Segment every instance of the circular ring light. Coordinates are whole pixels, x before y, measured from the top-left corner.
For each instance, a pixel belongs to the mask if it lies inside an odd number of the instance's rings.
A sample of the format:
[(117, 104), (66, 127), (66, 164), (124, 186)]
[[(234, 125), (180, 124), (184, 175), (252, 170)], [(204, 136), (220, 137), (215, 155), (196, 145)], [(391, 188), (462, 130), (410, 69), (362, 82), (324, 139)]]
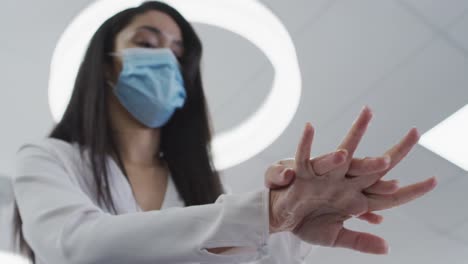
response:
[[(265, 100), (259, 107), (247, 120), (228, 131), (221, 133), (214, 138), (212, 144), (215, 167), (219, 170), (229, 168), (249, 159), (265, 149), (280, 136), (292, 120), (297, 110), (301, 94), (301, 76), (295, 48), (289, 33), (279, 19), (267, 8), (257, 0), (164, 0), (175, 8), (191, 22), (207, 24), (225, 29), (238, 34), (250, 41), (264, 53), (273, 65), (275, 72), (272, 88)], [(78, 69), (89, 41), (99, 26), (110, 17), (123, 10), (141, 4), (143, 0), (98, 0), (81, 12), (68, 27), (59, 40), (52, 59), (49, 86), (49, 103), (54, 120), (60, 120), (69, 101)]]

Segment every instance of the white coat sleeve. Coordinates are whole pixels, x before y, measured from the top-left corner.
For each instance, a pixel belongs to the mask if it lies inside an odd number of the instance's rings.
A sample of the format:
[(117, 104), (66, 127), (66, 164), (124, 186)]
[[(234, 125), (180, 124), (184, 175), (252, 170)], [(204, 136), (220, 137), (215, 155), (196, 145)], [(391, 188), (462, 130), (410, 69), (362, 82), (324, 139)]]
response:
[[(302, 241), (296, 236), (290, 232), (282, 232), (271, 235), (268, 239), (268, 250), (269, 254), (259, 260), (252, 262), (247, 263), (250, 264), (282, 264), (286, 263), (291, 264), (303, 264), (307, 256), (311, 253), (315, 246)], [(233, 193), (229, 185), (223, 185), (224, 189), (228, 195)]]
[[(35, 253), (36, 257), (44, 263), (52, 264), (129, 263), (137, 264), (152, 263), (238, 263), (255, 261), (265, 256), (268, 237), (268, 191), (261, 191), (238, 195), (222, 195), (215, 204), (120, 215), (112, 215), (104, 212), (92, 202), (86, 194), (76, 185), (55, 153), (39, 145), (27, 145), (18, 152), (17, 172), (14, 178), (13, 185), (15, 195), (23, 222), (23, 230), (26, 240)], [(235, 254), (210, 254), (206, 248), (231, 247), (247, 248), (253, 250), (241, 250)]]
[(297, 237), (293, 234), (289, 232), (282, 232), (271, 235), (269, 239), (268, 244), (270, 254), (262, 259), (257, 261), (251, 262), (248, 264), (281, 264), (285, 263), (292, 264), (303, 264), (308, 255), (311, 253), (314, 248), (314, 246), (306, 243), (302, 241)]

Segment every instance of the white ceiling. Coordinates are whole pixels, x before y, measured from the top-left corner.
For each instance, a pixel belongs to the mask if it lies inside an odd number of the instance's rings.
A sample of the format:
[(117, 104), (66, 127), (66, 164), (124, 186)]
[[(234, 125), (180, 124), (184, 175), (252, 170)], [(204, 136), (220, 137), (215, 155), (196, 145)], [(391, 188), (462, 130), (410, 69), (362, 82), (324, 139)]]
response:
[[(262, 0), (282, 20), (290, 32), (296, 45), (303, 76), (303, 94), (298, 112), (290, 126), (274, 144), (251, 160), (223, 172), (226, 181), (236, 193), (262, 187), (264, 170), (270, 163), (285, 157), (292, 156), (304, 123), (310, 121), (316, 126), (317, 134), (314, 150), (316, 154), (331, 151), (339, 142), (363, 105), (369, 105), (374, 109), (375, 119), (357, 155), (378, 155), (395, 142), (414, 126), (425, 132), (468, 103), (468, 0), (449, 0), (445, 1), (391, 0), (378, 1), (368, 0)], [(15, 150), (24, 142), (45, 136), (53, 124), (47, 103), (48, 67), (55, 43), (71, 19), (91, 1), (87, 0), (62, 1), (2, 0), (0, 15), (1, 48), (3, 94), (0, 98), (0, 119), (3, 123), (0, 144), (0, 173), (13, 174)], [(389, 257), (374, 257), (344, 250), (316, 249), (310, 257), (308, 263), (413, 263), (438, 264), (442, 262), (453, 264), (468, 262), (468, 209), (462, 205), (468, 197), (468, 173), (418, 145), (408, 158), (388, 176), (407, 184), (434, 175), (438, 177), (440, 184), (434, 193), (411, 204), (386, 213), (387, 219), (382, 225), (373, 227), (354, 222), (350, 225), (363, 230), (372, 230), (388, 238), (392, 248)], [(205, 44), (204, 75), (207, 96), (217, 132), (229, 129), (248, 117), (268, 93), (274, 72), (266, 57), (250, 43), (241, 37), (217, 28), (204, 25), (195, 25)]]

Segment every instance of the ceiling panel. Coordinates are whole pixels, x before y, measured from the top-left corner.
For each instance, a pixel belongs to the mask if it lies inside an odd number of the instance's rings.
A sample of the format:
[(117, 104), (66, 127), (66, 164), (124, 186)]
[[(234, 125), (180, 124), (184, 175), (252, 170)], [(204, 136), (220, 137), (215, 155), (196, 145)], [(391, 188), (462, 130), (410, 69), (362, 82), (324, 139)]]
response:
[(337, 3), (317, 22), (316, 27), (303, 31), (297, 42), (304, 79), (304, 90), (311, 92), (304, 94), (310, 103), (306, 105), (309, 113), (314, 110), (320, 115), (319, 119), (324, 121), (331, 117), (323, 109), (334, 110), (338, 112), (341, 108), (351, 102), (363, 92), (375, 88), (375, 83), (398, 65), (430, 38), (432, 32), (399, 6), (390, 1), (381, 1), (361, 0), (359, 1), (342, 1)]
[(465, 12), (463, 17), (449, 30), (450, 36), (461, 45), (468, 51), (468, 36), (467, 32), (468, 26), (468, 11), (466, 12)]
[(11, 240), (8, 232), (11, 226), (11, 220), (13, 216), (12, 214), (13, 208), (13, 190), (11, 184), (10, 177), (5, 175), (0, 175), (0, 230), (2, 230), (2, 235), (0, 235), (0, 250), (9, 250), (12, 246), (10, 244)]
[(296, 39), (303, 77), (303, 94), (300, 107), (294, 122), (281, 138), (272, 147), (269, 153), (282, 152), (292, 153), (296, 147), (288, 139), (297, 137), (306, 121), (311, 121), (323, 132), (324, 126), (341, 115), (342, 109), (351, 103), (363, 93), (375, 88), (379, 80), (401, 63), (431, 37), (431, 32), (403, 9), (391, 1), (340, 1), (335, 4), (316, 22), (314, 27), (304, 31)]
[(92, 0), (80, 0), (68, 2), (57, 0), (51, 0), (46, 3), (39, 1), (14, 1), (10, 0), (3, 2), (0, 11), (0, 29), (3, 34), (2, 42), (5, 48), (0, 49), (0, 56), (3, 62), (0, 67), (3, 79), (3, 94), (0, 98), (2, 127), (2, 137), (0, 141), (1, 148), (0, 155), (0, 171), (11, 176), (14, 170), (14, 159), (16, 150), (25, 142), (44, 137), (50, 129), (53, 123), (49, 110), (47, 93), (49, 68), (51, 57), (57, 41), (71, 19)]
[(419, 145), (416, 145), (406, 158), (397, 165), (393, 170), (389, 172), (387, 177), (393, 179), (398, 179), (401, 186), (410, 184), (424, 180), (431, 177), (436, 177), (438, 182), (440, 185), (458, 178), (465, 172), (458, 167), (449, 162), (430, 151)]
[(341, 114), (325, 131), (327, 138), (317, 144), (328, 150), (342, 136), (363, 105), (368, 104), (374, 111), (374, 119), (365, 140), (362, 144), (363, 153), (379, 154), (382, 150), (394, 144), (412, 127), (417, 127), (423, 133), (439, 123), (466, 104), (468, 100), (468, 93), (466, 88), (468, 84), (468, 78), (466, 74), (468, 70), (468, 60), (444, 41), (440, 40), (433, 43), (420, 52), (404, 65), (381, 81), (376, 89), (370, 91), (360, 97), (347, 108), (343, 109)]
[(466, 172), (458, 174), (456, 179), (445, 184), (442, 184), (435, 189), (431, 194), (421, 198), (416, 202), (403, 206), (400, 210), (410, 216), (418, 220), (422, 225), (426, 225), (431, 228), (445, 234), (449, 234), (455, 228), (468, 219), (468, 210), (460, 210), (459, 202), (466, 201), (467, 196), (466, 191), (468, 188), (468, 176)]
[(463, 221), (462, 225), (459, 226), (453, 229), (453, 231), (449, 234), (456, 239), (460, 241), (460, 242), (465, 244), (468, 249), (468, 218), (464, 221)]
[(468, 1), (464, 0), (444, 0), (446, 1), (430, 0), (421, 1), (419, 0), (398, 0), (396, 1), (408, 4), (412, 7), (417, 9), (422, 15), (432, 23), (439, 27), (444, 27), (451, 23), (453, 19), (459, 16), (468, 9)]
[(234, 193), (241, 193), (253, 190), (258, 190), (264, 187), (264, 177), (266, 169), (274, 162), (272, 161), (263, 159), (261, 155), (257, 155), (251, 159), (227, 170), (221, 172), (223, 183), (228, 189)]
[[(4, 34), (2, 41), (2, 48), (4, 44), (7, 49), (0, 50), (0, 55), (9, 55), (10, 52), (14, 52), (11, 56), (24, 57), (34, 61), (39, 61), (42, 67), (47, 71), (52, 53), (59, 38), (68, 25), (76, 15), (94, 0), (79, 0), (69, 1), (51, 0), (46, 3), (39, 1), (27, 0), (19, 2), (12, 0), (2, 1), (2, 7), (0, 10), (0, 28)], [(35, 71), (30, 75), (35, 76)]]
[(436, 264), (444, 263), (457, 264), (461, 264), (465, 263), (468, 256), (468, 251), (464, 250), (466, 246), (434, 232), (419, 223), (420, 221), (410, 218), (395, 210), (385, 214), (385, 220), (381, 225), (373, 226), (357, 221), (352, 222), (349, 226), (351, 229), (374, 233), (384, 238), (389, 242), (390, 248), (390, 253), (386, 256), (364, 254), (345, 249), (324, 248), (320, 248), (310, 255), (305, 263), (318, 263), (325, 264), (348, 263), (373, 264), (377, 263), (382, 264), (393, 264), (397, 263), (408, 264), (413, 263)]
[[(225, 103), (216, 107), (216, 106), (211, 109), (211, 113), (214, 121), (216, 131), (221, 132), (232, 128), (240, 124), (250, 117), (253, 113), (259, 109), (260, 105), (264, 102), (272, 87), (274, 73), (273, 68), (269, 67), (266, 70), (259, 72), (249, 81), (239, 86), (237, 93), (232, 93)], [(271, 115), (271, 121), (274, 122), (275, 117)]]
[(279, 17), (289, 31), (294, 35), (300, 31), (312, 27), (314, 23), (332, 7), (338, 0), (294, 0), (290, 1), (278, 0), (261, 0), (269, 9), (273, 11), (275, 15)]
[[(201, 38), (204, 48), (204, 53), (202, 61), (202, 69), (205, 92), (210, 106), (213, 112), (221, 111), (225, 105), (231, 102), (232, 97), (244, 92), (248, 94), (248, 90), (243, 88), (250, 83), (263, 71), (267, 71), (272, 68), (266, 56), (260, 50), (244, 37), (223, 29), (207, 25), (195, 24), (195, 27)], [(271, 87), (267, 85), (257, 88), (267, 93)], [(259, 100), (262, 98), (254, 98)]]
[(258, 104), (264, 100), (271, 89), (271, 85), (273, 80), (273, 69), (270, 63), (264, 54), (249, 41), (235, 34), (221, 29), (203, 25), (197, 25), (197, 30), (200, 34), (204, 45), (203, 74), (205, 92), (216, 132), (220, 132), (232, 128), (247, 118), (258, 108)]

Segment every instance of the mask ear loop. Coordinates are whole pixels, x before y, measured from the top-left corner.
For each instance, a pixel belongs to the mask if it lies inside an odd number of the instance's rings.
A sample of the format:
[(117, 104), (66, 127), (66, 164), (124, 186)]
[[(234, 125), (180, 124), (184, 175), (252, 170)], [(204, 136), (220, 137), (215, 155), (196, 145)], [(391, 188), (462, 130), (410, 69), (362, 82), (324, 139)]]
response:
[(109, 80), (106, 80), (106, 83), (110, 88), (115, 89), (116, 85), (116, 84)]
[(111, 52), (107, 54), (110, 56), (113, 57), (122, 57), (122, 53), (120, 52)]

